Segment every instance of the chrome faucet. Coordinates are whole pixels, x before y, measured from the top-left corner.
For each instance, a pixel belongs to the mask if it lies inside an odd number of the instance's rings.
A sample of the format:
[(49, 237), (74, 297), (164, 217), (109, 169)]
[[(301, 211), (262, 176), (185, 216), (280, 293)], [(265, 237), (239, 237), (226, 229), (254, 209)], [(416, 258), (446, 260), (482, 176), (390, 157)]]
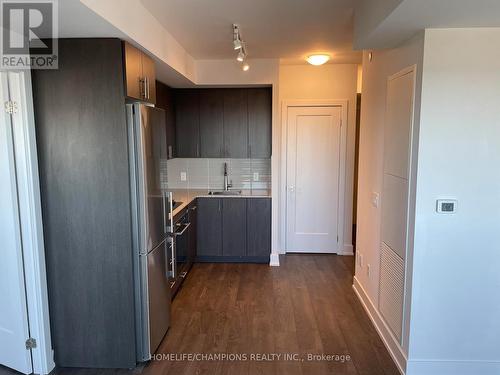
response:
[(224, 191), (229, 191), (230, 188), (232, 188), (232, 182), (230, 183), (228, 179), (228, 172), (227, 163), (224, 163)]

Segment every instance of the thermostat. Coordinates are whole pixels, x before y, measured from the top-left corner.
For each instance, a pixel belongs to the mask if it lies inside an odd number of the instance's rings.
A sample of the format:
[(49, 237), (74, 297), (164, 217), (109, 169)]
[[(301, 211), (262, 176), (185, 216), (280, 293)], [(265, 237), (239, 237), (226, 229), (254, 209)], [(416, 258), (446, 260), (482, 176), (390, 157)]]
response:
[(452, 214), (456, 213), (457, 207), (457, 200), (446, 200), (440, 199), (438, 200), (437, 201), (437, 213), (446, 214)]

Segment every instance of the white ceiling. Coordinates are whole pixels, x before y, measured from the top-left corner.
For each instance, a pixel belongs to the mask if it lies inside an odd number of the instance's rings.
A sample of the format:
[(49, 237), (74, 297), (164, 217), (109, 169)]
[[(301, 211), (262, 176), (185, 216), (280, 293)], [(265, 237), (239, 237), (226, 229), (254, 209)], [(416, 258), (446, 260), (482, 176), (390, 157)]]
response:
[(352, 50), (353, 26), (353, 0), (141, 0), (144, 5), (186, 50), (194, 59), (225, 59), (234, 58), (235, 53), (232, 47), (232, 22), (241, 25), (242, 36), (247, 44), (249, 58), (280, 58), (287, 62), (302, 61), (307, 54), (314, 52), (328, 52), (334, 56), (333, 62), (360, 62), (360, 53)]
[(500, 0), (494, 0), (367, 0), (358, 0), (357, 3), (355, 24), (356, 28), (355, 39), (355, 46), (360, 49), (369, 49), (391, 48), (396, 46), (420, 31), (427, 28), (447, 28), (500, 27)]

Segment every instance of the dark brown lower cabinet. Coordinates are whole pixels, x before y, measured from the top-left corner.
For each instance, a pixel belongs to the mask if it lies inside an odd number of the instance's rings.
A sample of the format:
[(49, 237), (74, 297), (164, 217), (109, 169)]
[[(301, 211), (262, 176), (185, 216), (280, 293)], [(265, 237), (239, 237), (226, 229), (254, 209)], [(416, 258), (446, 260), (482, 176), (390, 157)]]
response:
[(271, 198), (197, 198), (197, 204), (198, 218), (197, 253), (196, 261), (201, 262), (241, 262), (268, 263), (271, 251)]
[(269, 257), (271, 252), (271, 198), (252, 198), (247, 200), (247, 256), (252, 257)]
[(207, 257), (222, 256), (222, 200), (218, 198), (199, 198), (197, 201), (197, 209), (198, 213), (197, 218), (198, 223), (197, 240), (197, 257)]
[(226, 257), (238, 257), (242, 258), (246, 256), (246, 226), (247, 222), (246, 211), (246, 199), (236, 198), (225, 198), (222, 203), (223, 210), (222, 211), (223, 224), (222, 229), (222, 242), (223, 246), (222, 255)]

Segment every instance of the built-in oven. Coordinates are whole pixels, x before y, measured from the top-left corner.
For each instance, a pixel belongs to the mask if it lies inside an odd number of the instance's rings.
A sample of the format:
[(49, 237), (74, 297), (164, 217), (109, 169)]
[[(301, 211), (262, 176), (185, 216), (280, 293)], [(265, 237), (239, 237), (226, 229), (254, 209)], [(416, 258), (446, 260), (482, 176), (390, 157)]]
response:
[(187, 267), (189, 259), (188, 255), (189, 247), (189, 233), (190, 226), (189, 215), (189, 211), (185, 210), (180, 216), (171, 221), (171, 230), (169, 230), (168, 253), (167, 268), (168, 266), (168, 275), (173, 297), (177, 291), (183, 279), (187, 273)]

